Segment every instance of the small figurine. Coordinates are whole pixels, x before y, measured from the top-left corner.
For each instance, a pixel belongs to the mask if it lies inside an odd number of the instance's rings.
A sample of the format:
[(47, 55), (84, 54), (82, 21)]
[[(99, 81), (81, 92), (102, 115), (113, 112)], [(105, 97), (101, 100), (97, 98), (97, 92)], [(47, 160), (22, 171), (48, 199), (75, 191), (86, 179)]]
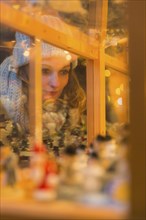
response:
[(127, 202), (129, 201), (130, 181), (130, 173), (127, 159), (128, 151), (128, 142), (127, 138), (123, 138), (125, 139), (121, 139), (121, 140), (118, 147), (118, 155), (116, 167), (114, 178), (112, 179), (111, 184), (109, 188), (109, 193), (113, 199), (117, 200), (121, 202)]
[(111, 136), (107, 135), (106, 136), (98, 135), (94, 141), (94, 151), (98, 154), (102, 164), (105, 169), (107, 169), (116, 161), (117, 157), (117, 145), (115, 139), (114, 140)]
[(82, 176), (83, 169), (86, 168), (87, 164), (88, 157), (86, 151), (86, 145), (82, 144), (78, 146), (77, 149), (77, 164), (78, 168), (80, 171), (80, 172)]
[(2, 185), (5, 186), (14, 186), (16, 184), (17, 178), (17, 168), (18, 160), (16, 156), (11, 150), (10, 146), (6, 145), (1, 142), (0, 143), (0, 172), (3, 173), (3, 178), (1, 180)]
[(86, 169), (84, 171), (84, 181), (83, 188), (86, 194), (87, 194), (91, 195), (96, 194), (102, 191), (103, 184), (105, 175), (105, 171), (103, 167), (101, 166), (100, 161), (97, 154), (94, 152), (92, 153), (91, 153), (89, 158), (88, 161)]
[[(62, 155), (60, 166), (60, 178), (59, 191), (59, 195), (60, 197), (72, 200), (76, 199), (82, 193), (83, 177), (83, 172), (82, 172), (86, 165), (86, 157), (83, 156), (78, 154), (77, 156), (76, 146), (74, 145), (68, 145), (64, 150), (63, 154)], [(83, 163), (82, 165), (81, 163), (81, 159)]]
[(29, 136), (27, 137), (22, 137), (24, 138), (20, 141), (19, 148), (19, 165), (21, 168), (28, 167), (29, 167), (30, 157), (31, 156), (30, 145)]
[(44, 145), (41, 145), (35, 144), (33, 150), (32, 155), (30, 161), (31, 177), (34, 183), (34, 190), (33, 194), (34, 198), (41, 200), (48, 200), (56, 198), (57, 194), (56, 193), (56, 188), (58, 181), (58, 172), (57, 165), (54, 159), (54, 158), (49, 157), (49, 156), (46, 151), (46, 149)]

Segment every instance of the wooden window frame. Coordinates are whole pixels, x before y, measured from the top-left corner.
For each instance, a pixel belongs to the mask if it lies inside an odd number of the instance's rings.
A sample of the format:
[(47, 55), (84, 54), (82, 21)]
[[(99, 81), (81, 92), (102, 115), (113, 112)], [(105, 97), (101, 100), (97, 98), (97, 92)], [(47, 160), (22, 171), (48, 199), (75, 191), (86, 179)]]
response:
[[(59, 32), (36, 20), (32, 17), (22, 12), (15, 9), (4, 3), (0, 3), (1, 12), (2, 11), (6, 13), (1, 13), (1, 23), (21, 32), (33, 37), (38, 51), (41, 47), (41, 42), (44, 41), (53, 45), (77, 54), (87, 59), (87, 113), (87, 135), (88, 147), (96, 134), (100, 133), (105, 134), (105, 93), (104, 64), (104, 47), (103, 43), (106, 32), (107, 4), (107, 0), (103, 1), (100, 0), (99, 3), (102, 8), (101, 29), (101, 43), (96, 45), (89, 45), (89, 37), (83, 33), (78, 33), (79, 39), (71, 38), (71, 37)], [(42, 120), (39, 116), (42, 112), (42, 104), (41, 95), (42, 91), (41, 78), (41, 54), (32, 52), (30, 59), (30, 72), (31, 76), (30, 85), (30, 89), (29, 93), (30, 97), (29, 109), (30, 117), (30, 128), (33, 139), (40, 143), (42, 142)], [(11, 20), (9, 15), (11, 14)]]

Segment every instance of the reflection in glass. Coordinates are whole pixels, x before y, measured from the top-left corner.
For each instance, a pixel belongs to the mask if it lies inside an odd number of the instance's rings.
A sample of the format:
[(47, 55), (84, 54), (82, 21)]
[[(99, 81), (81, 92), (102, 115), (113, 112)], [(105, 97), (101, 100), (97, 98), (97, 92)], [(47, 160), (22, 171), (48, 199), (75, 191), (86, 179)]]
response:
[[(84, 33), (84, 34), (89, 36), (90, 37), (89, 44), (96, 43), (95, 47), (98, 42), (100, 36), (101, 26), (101, 5), (100, 0), (91, 0), (93, 1), (85, 0), (73, 0), (69, 1), (63, 0), (27, 0), (23, 1), (17, 0), (9, 1), (11, 0), (4, 0), (3, 2), (7, 4), (16, 10), (20, 10), (24, 13), (28, 14), (30, 16), (56, 30), (68, 35), (68, 33), (67, 29), (70, 29), (70, 32), (74, 31), (72, 32), (76, 33), (80, 38), (80, 33)], [(57, 17), (54, 25), (54, 21), (50, 22), (48, 22), (47, 18), (48, 14), (50, 16)], [(55, 24), (58, 24), (58, 19), (61, 19), (64, 24), (65, 28), (62, 26), (58, 25), (57, 29)], [(41, 18), (44, 17), (43, 19)]]
[(127, 22), (128, 18), (127, 7), (127, 1), (111, 0), (109, 1), (108, 2), (108, 16), (107, 31), (105, 48), (105, 52), (109, 55), (117, 58), (121, 61), (123, 61), (127, 63), (127, 57), (128, 37), (128, 31)]
[(128, 115), (129, 108), (128, 110), (129, 104), (129, 89), (128, 91), (129, 85), (129, 77), (126, 75), (111, 68), (107, 68), (105, 71), (106, 83), (106, 113), (107, 129), (113, 125), (116, 124), (125, 124), (129, 122), (129, 113)]

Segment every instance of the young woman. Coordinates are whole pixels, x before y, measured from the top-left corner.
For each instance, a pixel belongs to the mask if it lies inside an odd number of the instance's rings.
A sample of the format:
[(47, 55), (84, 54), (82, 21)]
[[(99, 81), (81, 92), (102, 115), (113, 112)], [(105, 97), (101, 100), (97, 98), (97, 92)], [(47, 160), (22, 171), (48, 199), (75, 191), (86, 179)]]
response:
[[(84, 91), (80, 85), (74, 71), (77, 63), (77, 57), (69, 52), (53, 46), (46, 43), (42, 43), (42, 89), (43, 111), (42, 120), (43, 118), (43, 140), (50, 150), (51, 147), (53, 150), (62, 148), (69, 144), (75, 143), (74, 144), (78, 145), (86, 141), (86, 133), (85, 116), (84, 112), (86, 108), (86, 99)], [(1, 97), (1, 102), (9, 117), (13, 122), (18, 124), (18, 126), (23, 132), (23, 136), (29, 135), (29, 123), (28, 106), (29, 68), (29, 53), (32, 43), (29, 37), (20, 33), (16, 33), (16, 42), (12, 56), (7, 58), (1, 65), (0, 75), (1, 87), (0, 91)], [(27, 56), (24, 52), (28, 52)]]

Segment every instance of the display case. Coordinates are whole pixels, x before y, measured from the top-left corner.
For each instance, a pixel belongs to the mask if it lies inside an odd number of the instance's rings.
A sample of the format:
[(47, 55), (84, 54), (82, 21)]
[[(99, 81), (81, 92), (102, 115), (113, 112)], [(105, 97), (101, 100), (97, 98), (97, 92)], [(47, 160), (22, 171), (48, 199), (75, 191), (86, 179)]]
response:
[(106, 115), (107, 127), (110, 127), (110, 124), (114, 125), (115, 124), (129, 123), (129, 87), (130, 77), (128, 69), (128, 22), (127, 24), (128, 16), (127, 12), (128, 8), (127, 2), (123, 1), (119, 2), (115, 1), (108, 1), (108, 15), (107, 30), (105, 50), (105, 60), (106, 68), (105, 66), (106, 88)]
[[(48, 12), (45, 11), (45, 2), (41, 1), (25, 3), (21, 3), (16, 1), (13, 2), (7, 1), (1, 3), (1, 10), (6, 12), (1, 14), (2, 22), (2, 31), (4, 26), (4, 33), (6, 29), (7, 29), (5, 25), (7, 25), (12, 28), (31, 36), (35, 37), (34, 41), (39, 46), (39, 40), (43, 40), (50, 43), (54, 45), (70, 51), (84, 57), (89, 59), (87, 66), (87, 82), (88, 80), (87, 89), (87, 105), (89, 106), (87, 114), (88, 114), (87, 121), (88, 132), (88, 143), (90, 143), (95, 135), (95, 134), (100, 133), (105, 133), (104, 106), (104, 89), (100, 89), (100, 85), (104, 86), (104, 82), (102, 75), (100, 77), (100, 65), (96, 65), (99, 61), (99, 43), (103, 41), (105, 30), (105, 26), (106, 22), (104, 21), (101, 22), (101, 14), (103, 17), (106, 12), (106, 1), (103, 3), (102, 1), (92, 1), (88, 4), (83, 2), (82, 4), (77, 1), (71, 3), (78, 8), (77, 16), (81, 17), (83, 19), (85, 15), (85, 22), (77, 22), (76, 26), (72, 20), (75, 19), (70, 12), (64, 15), (65, 12), (59, 11), (60, 4), (64, 4), (59, 1), (54, 5), (53, 1), (47, 4)], [(40, 17), (45, 15), (49, 13), (56, 16), (56, 23), (58, 22), (57, 17), (58, 15), (63, 20), (63, 24), (64, 28), (61, 28), (58, 23), (53, 30), (53, 25), (49, 28), (44, 22), (40, 22)], [(94, 81), (97, 81), (95, 85), (99, 82), (98, 78), (103, 81), (103, 82), (97, 86), (92, 87), (94, 91), (91, 90), (91, 86), (93, 79), (94, 72), (99, 72), (99, 74), (95, 74)], [(90, 122), (94, 120), (93, 118), (97, 118), (99, 122), (96, 126), (91, 128), (91, 124), (95, 124), (88, 122), (90, 116)], [(40, 128), (39, 133), (36, 138), (40, 135), (41, 137), (41, 129), (40, 125), (38, 126), (34, 126), (35, 130)], [(88, 69), (88, 66), (94, 70), (92, 75)], [(30, 123), (31, 125), (37, 123), (41, 124), (37, 118), (37, 121)], [(102, 99), (102, 104), (98, 105), (99, 97)], [(70, 17), (67, 24), (65, 15)], [(98, 112), (94, 109), (97, 109), (96, 105), (100, 107)], [(37, 99), (37, 95), (31, 99), (33, 100)], [(31, 108), (30, 114), (35, 111)], [(21, 23), (16, 22), (21, 18)], [(89, 13), (93, 15), (90, 19)], [(11, 19), (10, 21), (9, 14), (11, 14)], [(68, 10), (67, 8), (61, 10)], [(103, 116), (99, 117), (101, 113)], [(37, 58), (39, 61), (38, 53)], [(71, 9), (75, 11), (75, 8)], [(38, 15), (37, 18), (34, 16)], [(37, 88), (39, 85), (37, 83)], [(64, 32), (67, 31), (67, 34)]]
[[(127, 9), (127, 2), (100, 0), (47, 1), (43, 0), (25, 1), (14, 0), (10, 1), (5, 0), (0, 2), (1, 14), (1, 32), (0, 49), (2, 53), (1, 60), (1, 75), (2, 79), (1, 83), (1, 141), (2, 157), (0, 178), (2, 191), (1, 198), (1, 209), (3, 219), (33, 219), (101, 219), (105, 218), (118, 219), (126, 219), (129, 214), (129, 191), (130, 177), (127, 159), (127, 140), (129, 131), (125, 125), (129, 124), (129, 88), (130, 77), (128, 71), (127, 47), (128, 43), (126, 20), (122, 20)], [(20, 157), (13, 158), (6, 149), (9, 142), (12, 150)], [(110, 20), (115, 12), (120, 16), (116, 19), (121, 23)], [(76, 156), (74, 150), (68, 147), (73, 144), (78, 151)], [(54, 60), (58, 55), (62, 57), (61, 62)], [(83, 145), (87, 147), (86, 153), (82, 154)], [(52, 84), (49, 88), (47, 82), (48, 78)], [(42, 142), (47, 146), (47, 155)], [(12, 183), (19, 177), (16, 185)], [(96, 145), (93, 153), (92, 145)], [(9, 79), (6, 84), (5, 77)], [(122, 138), (118, 132), (122, 132)], [(109, 135), (113, 135), (113, 140)]]

